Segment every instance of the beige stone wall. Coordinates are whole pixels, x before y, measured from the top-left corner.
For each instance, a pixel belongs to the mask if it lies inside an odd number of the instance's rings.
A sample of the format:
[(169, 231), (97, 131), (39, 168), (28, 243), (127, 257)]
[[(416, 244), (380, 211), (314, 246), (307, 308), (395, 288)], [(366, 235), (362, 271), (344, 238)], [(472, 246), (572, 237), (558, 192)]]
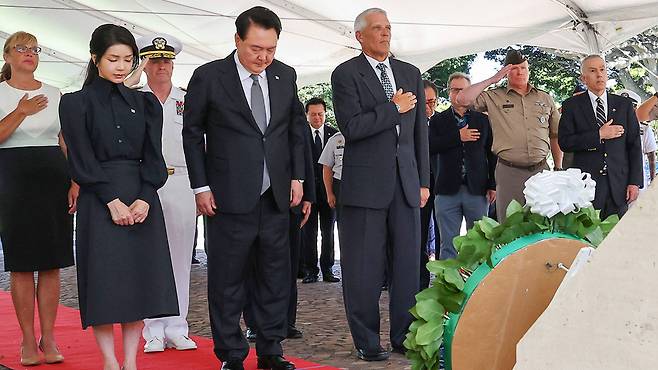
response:
[(658, 187), (654, 184), (646, 191), (642, 192), (638, 200), (578, 273), (564, 281), (550, 305), (519, 343), (517, 347), (517, 363), (513, 370), (613, 370), (658, 369)]

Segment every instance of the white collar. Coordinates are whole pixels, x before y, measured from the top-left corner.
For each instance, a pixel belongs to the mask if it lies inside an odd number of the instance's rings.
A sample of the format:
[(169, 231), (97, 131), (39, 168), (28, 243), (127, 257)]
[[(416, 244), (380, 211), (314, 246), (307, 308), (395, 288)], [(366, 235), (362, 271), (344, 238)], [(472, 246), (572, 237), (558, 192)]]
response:
[(607, 91), (604, 91), (604, 92), (600, 97), (593, 93), (592, 91), (588, 89), (588, 92), (587, 90), (590, 100), (594, 103), (596, 103), (596, 99), (598, 98), (602, 98), (601, 99), (605, 108), (607, 105)]
[[(170, 92), (167, 98), (168, 99), (179, 100), (183, 100), (185, 95), (185, 92), (181, 89), (173, 85), (172, 86)], [(148, 84), (148, 83), (142, 87), (141, 91), (154, 93), (153, 92), (151, 88)]]
[[(252, 73), (247, 70), (242, 64), (240, 61), (236, 50), (234, 53), (234, 59), (237, 69), (240, 80), (241, 81), (252, 78), (251, 77)], [(266, 70), (263, 70), (259, 75), (258, 73), (259, 78), (264, 79), (266, 78)]]
[(318, 130), (319, 130), (321, 138), (324, 140), (324, 128), (326, 123), (321, 125), (321, 127), (317, 129), (315, 128), (309, 123), (309, 128), (310, 128), (313, 135), (315, 135), (315, 131)]
[(390, 62), (390, 58), (388, 57), (383, 61), (381, 62), (371, 57), (364, 53), (364, 55), (369, 63), (372, 67), (373, 69), (378, 70), (377, 67), (378, 64), (383, 63), (389, 70), (391, 69)]

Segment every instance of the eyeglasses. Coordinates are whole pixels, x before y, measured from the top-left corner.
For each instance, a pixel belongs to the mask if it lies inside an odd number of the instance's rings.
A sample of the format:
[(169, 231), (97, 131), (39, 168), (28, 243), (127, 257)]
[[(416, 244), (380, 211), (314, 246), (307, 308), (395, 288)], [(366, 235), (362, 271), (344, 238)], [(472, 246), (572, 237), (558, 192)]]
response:
[(463, 88), (449, 88), (450, 93), (458, 93), (463, 90), (465, 89)]
[(42, 49), (41, 47), (37, 46), (36, 46), (29, 48), (27, 46), (23, 45), (17, 45), (13, 47), (17, 52), (23, 54), (29, 51), (33, 54), (35, 55), (39, 55), (41, 53)]
[(437, 99), (427, 99), (426, 102), (427, 105), (436, 105), (437, 101)]

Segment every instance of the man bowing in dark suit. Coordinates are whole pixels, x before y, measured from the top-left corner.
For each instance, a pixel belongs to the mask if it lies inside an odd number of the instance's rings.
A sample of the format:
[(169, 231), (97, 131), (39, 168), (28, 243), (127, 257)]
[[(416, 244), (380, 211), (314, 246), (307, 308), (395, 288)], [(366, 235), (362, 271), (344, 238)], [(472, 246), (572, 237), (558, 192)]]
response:
[(558, 133), (560, 147), (565, 151), (573, 153), (573, 166), (591, 174), (596, 183), (596, 190), (593, 207), (601, 211), (600, 215), (603, 220), (613, 213), (622, 216), (628, 208), (628, 204), (636, 199), (639, 193), (639, 188), (643, 182), (642, 153), (638, 122), (630, 99), (605, 92), (608, 78), (604, 59), (598, 55), (590, 55), (583, 60), (581, 66), (581, 77), (588, 89), (587, 93), (571, 97), (563, 103)]
[(281, 23), (277, 15), (265, 7), (254, 7), (240, 14), (235, 21), (237, 31), (235, 37), (236, 51), (224, 59), (211, 62), (196, 69), (189, 83), (184, 116), (183, 140), (191, 184), (194, 189), (199, 212), (208, 216), (208, 300), (215, 355), (223, 362), (222, 369), (242, 369), (249, 347), (238, 323), (247, 298), (245, 286), (250, 277), (251, 265), (255, 266), (251, 298), (257, 335), (258, 368), (279, 370), (296, 368), (282, 357), (281, 342), (287, 334), (286, 316), (290, 291), (289, 208), (299, 204), (303, 195), (302, 184), (304, 177), (304, 136), (305, 120), (303, 107), (297, 97), (296, 74), (292, 68), (274, 59)]
[(349, 325), (359, 358), (368, 361), (385, 360), (390, 354), (380, 346), (379, 296), (386, 269), (389, 286), (390, 306), (391, 343), (394, 352), (404, 352), (403, 342), (412, 318), (408, 311), (415, 303), (415, 296), (419, 288), (420, 207), (424, 206), (429, 195), (429, 173), (428, 130), (424, 106), (425, 99), (423, 85), (419, 70), (412, 65), (389, 57), (390, 49), (391, 27), (384, 10), (373, 8), (361, 13), (355, 20), (355, 33), (364, 53), (339, 65), (332, 74), (333, 100), (338, 125), (346, 140), (344, 155), (340, 200), (342, 205), (340, 234), (341, 260), (345, 306)]
[(318, 275), (320, 271), (318, 264), (317, 237), (319, 224), (321, 232), (321, 243), (320, 266), (324, 282), (337, 282), (341, 281), (333, 275), (334, 255), (334, 236), (335, 210), (329, 205), (323, 180), (323, 174), (322, 165), (318, 163), (321, 154), (330, 137), (338, 131), (334, 128), (325, 124), (326, 104), (323, 99), (315, 97), (307, 101), (305, 109), (308, 122), (307, 139), (311, 143), (315, 177), (314, 181), (308, 180), (315, 188), (317, 200), (312, 206), (309, 220), (302, 230), (303, 240), (304, 279), (302, 283), (313, 283), (318, 281)]

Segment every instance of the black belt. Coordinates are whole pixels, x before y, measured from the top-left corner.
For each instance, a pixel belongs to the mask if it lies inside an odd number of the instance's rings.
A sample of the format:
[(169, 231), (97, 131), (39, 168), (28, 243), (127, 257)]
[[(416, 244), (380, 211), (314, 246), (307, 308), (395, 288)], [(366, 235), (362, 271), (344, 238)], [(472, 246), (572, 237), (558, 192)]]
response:
[(498, 162), (499, 162), (506, 166), (518, 169), (526, 170), (531, 172), (544, 167), (546, 166), (546, 159), (543, 160), (535, 164), (529, 165), (521, 165), (510, 162), (505, 160), (501, 158), (498, 158)]

